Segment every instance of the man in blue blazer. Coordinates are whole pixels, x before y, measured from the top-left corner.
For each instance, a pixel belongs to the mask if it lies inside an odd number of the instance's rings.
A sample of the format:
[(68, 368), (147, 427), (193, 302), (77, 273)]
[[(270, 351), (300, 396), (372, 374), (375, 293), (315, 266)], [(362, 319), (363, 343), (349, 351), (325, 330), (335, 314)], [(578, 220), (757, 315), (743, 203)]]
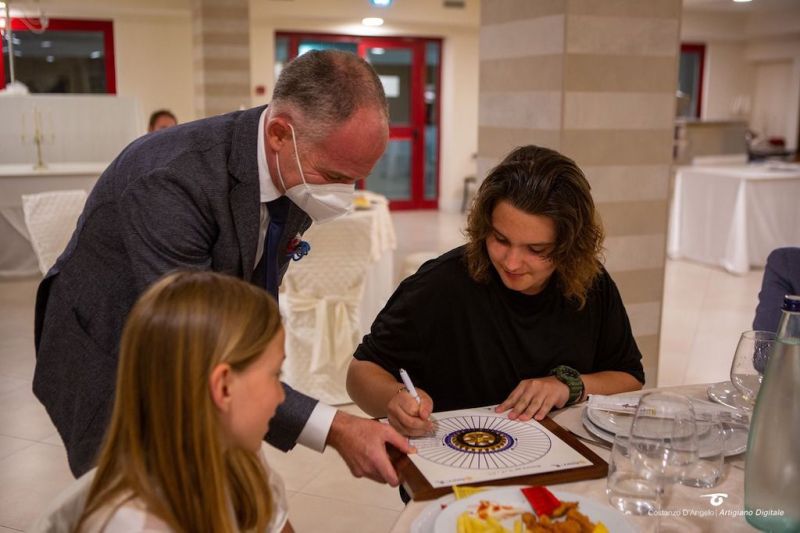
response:
[[(315, 222), (323, 222), (343, 213), (351, 199), (355, 181), (366, 177), (385, 149), (388, 137), (388, 112), (381, 83), (371, 67), (355, 55), (335, 51), (309, 52), (287, 65), (276, 84), (271, 105), (209, 118), (143, 136), (124, 149), (105, 171), (93, 189), (68, 246), (41, 283), (37, 293), (35, 325), (36, 361), (33, 391), (46, 408), (65, 445), (71, 470), (77, 476), (91, 468), (105, 432), (113, 401), (119, 342), (127, 313), (143, 290), (165, 273), (180, 268), (212, 270), (252, 281), (275, 293), (289, 262), (288, 243)], [(270, 425), (267, 442), (288, 451), (298, 442), (321, 451), (327, 444), (335, 447), (353, 473), (395, 485), (399, 482), (385, 450), (387, 442), (407, 453), (409, 443), (385, 424), (346, 414), (287, 387), (287, 398)]]

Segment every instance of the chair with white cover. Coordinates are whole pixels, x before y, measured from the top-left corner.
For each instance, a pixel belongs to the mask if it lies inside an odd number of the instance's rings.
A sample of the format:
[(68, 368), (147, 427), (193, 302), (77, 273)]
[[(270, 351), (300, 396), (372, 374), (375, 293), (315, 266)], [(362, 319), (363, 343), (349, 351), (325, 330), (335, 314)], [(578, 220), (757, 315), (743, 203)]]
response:
[(331, 405), (351, 402), (345, 386), (347, 368), (360, 339), (360, 306), (364, 290), (367, 269), (371, 262), (372, 230), (370, 219), (347, 216), (325, 224), (313, 226), (303, 237), (311, 244), (311, 252), (300, 261), (292, 262), (283, 279), (280, 305), (286, 334), (286, 359), (283, 367), (285, 382), (300, 391), (311, 395)]
[(67, 190), (63, 191), (53, 191), (26, 195), (22, 195), (22, 204), (25, 223), (29, 234), (31, 243), (38, 260), (40, 270), (44, 275), (51, 268), (68, 243), (87, 199), (87, 193), (83, 190)]

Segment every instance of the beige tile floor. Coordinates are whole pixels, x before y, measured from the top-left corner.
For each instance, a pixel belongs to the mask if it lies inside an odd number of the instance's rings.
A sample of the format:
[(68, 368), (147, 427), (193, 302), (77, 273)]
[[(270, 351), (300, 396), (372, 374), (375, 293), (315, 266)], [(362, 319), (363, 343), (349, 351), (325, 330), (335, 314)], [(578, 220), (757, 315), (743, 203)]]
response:
[[(24, 530), (46, 503), (71, 481), (63, 447), (44, 410), (30, 391), (34, 365), (32, 334), (34, 296), (38, 280), (0, 281), (0, 532)], [(666, 274), (659, 385), (708, 382), (726, 379), (730, 359), (741, 331), (749, 328), (761, 277), (760, 270), (738, 278), (716, 269), (690, 263), (669, 261)], [(290, 516), (298, 532), (308, 531), (381, 533), (389, 530), (403, 508), (395, 490), (369, 481), (353, 479), (334, 451), (319, 454), (299, 447), (288, 454), (275, 451), (269, 461), (284, 477), (289, 492)], [(405, 255), (417, 251), (442, 252), (462, 242), (463, 216), (432, 212), (401, 212), (393, 214), (398, 235), (395, 268), (397, 277)], [(353, 405), (347, 410), (359, 412)]]

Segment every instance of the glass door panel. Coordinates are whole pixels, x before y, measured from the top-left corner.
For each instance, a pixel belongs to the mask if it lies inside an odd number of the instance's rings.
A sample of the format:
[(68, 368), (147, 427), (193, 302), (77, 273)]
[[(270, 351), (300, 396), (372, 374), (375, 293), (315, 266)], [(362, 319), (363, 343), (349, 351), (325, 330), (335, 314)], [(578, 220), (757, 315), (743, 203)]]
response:
[(411, 139), (395, 139), (389, 141), (386, 151), (375, 166), (371, 175), (366, 181), (365, 186), (368, 190), (384, 195), (391, 200), (411, 200), (411, 183), (408, 177), (411, 175), (411, 159), (412, 143)]
[(366, 188), (386, 195), (391, 202), (391, 208), (417, 208), (422, 196), (422, 165), (424, 126), (424, 110), (422, 106), (422, 66), (424, 50), (422, 44), (399, 38), (363, 38), (360, 44), (359, 52), (375, 69), (383, 84), (389, 106), (390, 120), (390, 139), (386, 152), (365, 183)]
[(375, 47), (366, 49), (366, 60), (373, 66), (382, 82), (389, 106), (391, 126), (408, 126), (411, 122), (411, 107), (412, 65), (413, 59), (412, 50), (405, 48), (392, 48)]
[(425, 123), (424, 140), (424, 201), (436, 202), (438, 198), (439, 124), (439, 114), (440, 110), (438, 98), (440, 91), (439, 69), (440, 63), (440, 50), (441, 46), (439, 42), (431, 41), (426, 43), (425, 79), (424, 84)]

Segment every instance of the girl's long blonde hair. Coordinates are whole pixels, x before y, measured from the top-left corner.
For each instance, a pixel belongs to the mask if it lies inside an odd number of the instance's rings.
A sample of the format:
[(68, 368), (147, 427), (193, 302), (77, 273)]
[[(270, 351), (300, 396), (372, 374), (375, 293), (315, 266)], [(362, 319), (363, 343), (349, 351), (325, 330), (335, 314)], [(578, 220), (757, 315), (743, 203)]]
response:
[(177, 272), (165, 276), (146, 291), (131, 310), (122, 335), (113, 415), (100, 455), (97, 469), (77, 531), (90, 515), (124, 495), (139, 498), (153, 514), (175, 531), (204, 532), (263, 531), (270, 521), (271, 502), (266, 473), (257, 454), (239, 449), (225, 449), (220, 434), (220, 425), (210, 393), (209, 378), (212, 369), (221, 362), (229, 363), (234, 371), (241, 371), (257, 359), (280, 328), (280, 318), (275, 301), (259, 288), (228, 276), (207, 272)]

